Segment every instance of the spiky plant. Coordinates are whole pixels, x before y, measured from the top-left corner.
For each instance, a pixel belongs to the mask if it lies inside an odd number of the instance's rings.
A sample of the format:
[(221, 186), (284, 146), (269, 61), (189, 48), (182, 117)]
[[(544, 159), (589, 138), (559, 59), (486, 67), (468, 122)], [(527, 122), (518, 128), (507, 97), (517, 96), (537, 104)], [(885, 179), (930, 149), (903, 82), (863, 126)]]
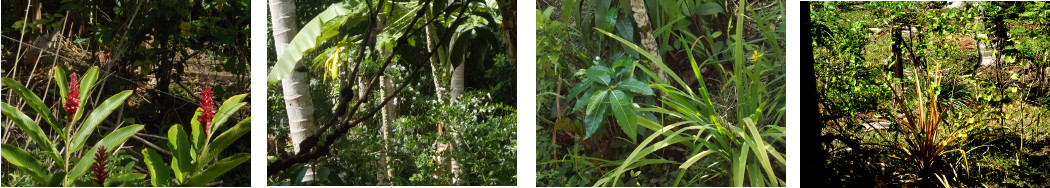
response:
[[(963, 165), (968, 173), (968, 162), (965, 151), (961, 148), (973, 126), (971, 122), (965, 122), (954, 125), (945, 123), (949, 118), (944, 117), (950, 109), (941, 107), (938, 95), (940, 93), (942, 76), (939, 62), (935, 62), (925, 71), (914, 71), (914, 85), (915, 97), (911, 99), (903, 93), (903, 89), (893, 93), (894, 104), (902, 113), (905, 118), (902, 133), (906, 135), (902, 144), (897, 147), (907, 154), (909, 160), (916, 162), (918, 166), (917, 172), (921, 174), (933, 175), (939, 179), (948, 179), (941, 176), (935, 167), (938, 162), (942, 162), (943, 156), (952, 152), (959, 152), (962, 156)], [(899, 88), (904, 88), (902, 83)]]
[(90, 176), (91, 180), (95, 182), (100, 186), (105, 186), (105, 181), (108, 177), (109, 173), (107, 170), (108, 163), (107, 158), (108, 160), (108, 153), (107, 155), (104, 145), (97, 150), (95, 154), (95, 158), (91, 168), (90, 169)]

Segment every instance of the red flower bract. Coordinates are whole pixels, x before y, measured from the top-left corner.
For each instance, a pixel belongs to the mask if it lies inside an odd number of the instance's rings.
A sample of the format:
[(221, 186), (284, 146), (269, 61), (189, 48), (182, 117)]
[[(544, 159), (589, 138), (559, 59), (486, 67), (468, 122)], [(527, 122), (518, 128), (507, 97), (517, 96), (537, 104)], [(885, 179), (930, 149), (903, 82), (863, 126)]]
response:
[(90, 167), (92, 181), (96, 182), (100, 186), (104, 186), (105, 181), (108, 176), (109, 171), (106, 171), (108, 155), (106, 153), (104, 146), (100, 146), (98, 150), (95, 155), (95, 159), (93, 164), (91, 168)]
[(206, 135), (210, 136), (211, 121), (214, 116), (215, 112), (213, 100), (214, 94), (209, 86), (205, 83), (203, 88), (201, 92), (201, 115), (198, 116), (198, 121), (205, 126), (205, 131)]
[(70, 76), (69, 85), (69, 89), (64, 107), (68, 114), (68, 117), (71, 121), (77, 110), (79, 107), (79, 88), (80, 86), (78, 82), (78, 78), (76, 73), (72, 73)]

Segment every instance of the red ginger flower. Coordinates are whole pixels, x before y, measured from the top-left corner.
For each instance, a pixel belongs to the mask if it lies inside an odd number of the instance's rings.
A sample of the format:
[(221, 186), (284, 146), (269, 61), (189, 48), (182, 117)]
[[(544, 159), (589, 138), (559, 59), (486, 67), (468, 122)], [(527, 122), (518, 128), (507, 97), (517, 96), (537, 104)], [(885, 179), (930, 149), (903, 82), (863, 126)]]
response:
[(76, 112), (79, 107), (79, 87), (80, 87), (77, 75), (75, 72), (70, 75), (69, 86), (69, 91), (67, 95), (66, 101), (64, 105), (64, 110), (66, 110), (69, 118), (71, 121)]
[(104, 183), (109, 174), (109, 173), (106, 169), (108, 162), (107, 163), (108, 156), (106, 153), (104, 146), (100, 146), (98, 150), (95, 155), (95, 159), (93, 164), (91, 168), (90, 167), (91, 172), (90, 176), (92, 181), (96, 182), (100, 186), (104, 186)]
[(201, 92), (201, 115), (199, 115), (197, 120), (201, 124), (205, 125), (205, 131), (206, 135), (210, 136), (211, 121), (214, 116), (216, 112), (214, 108), (213, 98), (214, 94), (209, 86), (205, 83), (203, 88)]

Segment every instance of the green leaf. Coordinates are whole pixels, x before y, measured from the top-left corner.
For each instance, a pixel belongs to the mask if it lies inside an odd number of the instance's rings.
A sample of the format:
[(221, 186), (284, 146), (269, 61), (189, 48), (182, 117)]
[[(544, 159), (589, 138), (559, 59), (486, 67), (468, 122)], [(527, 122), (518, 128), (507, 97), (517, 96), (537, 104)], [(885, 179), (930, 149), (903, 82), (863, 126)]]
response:
[(634, 78), (630, 78), (618, 83), (618, 87), (627, 89), (628, 90), (637, 93), (645, 95), (650, 96), (654, 95), (654, 93), (651, 87), (650, 87), (644, 83)]
[(54, 78), (59, 90), (60, 98), (60, 99), (63, 105), (66, 101), (66, 100), (68, 93), (68, 89), (67, 82), (68, 76), (64, 67), (55, 65), (52, 70), (53, 72), (53, 78)]
[(64, 172), (55, 172), (55, 173), (51, 175), (51, 177), (44, 186), (51, 187), (59, 187), (61, 184), (66, 173)]
[(50, 157), (63, 167), (66, 164), (63, 159), (59, 155), (59, 153), (52, 142), (38, 125), (29, 117), (9, 104), (0, 101), (0, 112), (6, 117), (17, 125), (22, 131), (26, 133), (34, 143), (47, 151), (49, 157)]
[(201, 153), (193, 163), (195, 172), (204, 169), (204, 166), (208, 163), (212, 161), (211, 159), (215, 158), (227, 147), (242, 136), (250, 131), (251, 126), (250, 124), (251, 118), (247, 118), (220, 135), (213, 141), (204, 146)]
[(110, 152), (116, 147), (124, 143), (128, 139), (142, 129), (145, 125), (137, 124), (124, 127), (116, 130), (107, 135), (96, 143), (90, 150), (83, 152), (83, 156), (69, 172), (66, 177), (63, 186), (69, 186), (77, 179), (81, 178), (88, 169), (92, 162), (94, 162), (95, 154), (100, 146), (104, 146), (106, 150), (105, 152)]
[(740, 150), (734, 158), (731, 169), (733, 182), (733, 186), (738, 187), (742, 187), (744, 182), (744, 174), (747, 162), (748, 154), (750, 149), (749, 145), (744, 144)]
[(588, 103), (591, 97), (593, 97), (593, 93), (587, 92), (589, 93), (584, 93), (584, 95), (580, 97), (580, 98), (576, 100), (576, 104), (574, 106), (572, 110), (574, 112), (586, 106)]
[(586, 113), (584, 121), (585, 125), (585, 138), (583, 139), (587, 139), (594, 134), (593, 133), (597, 131), (601, 124), (605, 116), (606, 109), (605, 105), (598, 105), (603, 100), (593, 100), (599, 98), (604, 98), (605, 93), (609, 90), (604, 90), (599, 93), (603, 96), (600, 97), (596, 95), (590, 99), (591, 99), (593, 107), (588, 107), (588, 113)]
[(625, 94), (619, 90), (613, 90), (609, 96), (610, 106), (615, 117), (620, 127), (624, 132), (631, 140), (632, 142), (636, 141), (637, 129), (638, 125), (635, 123), (636, 119), (636, 115), (632, 105), (632, 101), (631, 97)]
[(146, 174), (136, 173), (128, 173), (124, 174), (113, 177), (107, 179), (106, 186), (113, 187), (128, 186), (127, 183), (130, 182), (141, 180), (146, 178), (147, 176)]
[(267, 78), (267, 82), (276, 82), (281, 80), (291, 73), (295, 67), (302, 58), (305, 52), (316, 47), (319, 41), (328, 40), (319, 37), (326, 26), (331, 27), (346, 25), (356, 25), (365, 19), (360, 19), (348, 18), (349, 21), (358, 21), (358, 23), (348, 22), (338, 25), (332, 24), (326, 25), (323, 24), (341, 16), (364, 16), (364, 14), (354, 15), (350, 8), (357, 4), (354, 2), (343, 2), (331, 5), (327, 9), (316, 16), (309, 22), (303, 26), (288, 45), (283, 52), (278, 52), (280, 55), (275, 65), (271, 68)]
[(225, 121), (240, 108), (246, 104), (245, 102), (241, 102), (246, 95), (247, 94), (236, 95), (231, 97), (224, 102), (217, 110), (215, 115), (212, 120), (211, 133), (217, 131), (220, 126), (224, 124)]
[(91, 89), (94, 85), (97, 80), (98, 74), (98, 66), (93, 66), (78, 80), (80, 85), (79, 96), (80, 101), (79, 106), (71, 122), (75, 122), (79, 121), (82, 116), (85, 109), (86, 104), (89, 102), (90, 98), (88, 98)]
[(699, 153), (691, 157), (685, 162), (681, 164), (679, 168), (682, 169), (686, 169), (693, 165), (694, 163), (708, 155), (714, 153), (716, 153), (716, 151), (712, 150), (708, 150)]
[(213, 165), (209, 167), (200, 174), (191, 177), (182, 185), (185, 186), (202, 187), (233, 168), (250, 159), (250, 154), (246, 153), (240, 153), (220, 160)]
[(106, 100), (91, 113), (80, 128), (74, 135), (71, 141), (71, 146), (72, 146), (68, 152), (75, 152), (80, 151), (87, 140), (87, 138), (103, 120), (109, 116), (112, 111), (121, 106), (128, 97), (132, 94), (132, 90), (126, 90), (112, 96)]
[(199, 121), (197, 121), (198, 117), (202, 114), (201, 108), (197, 108), (194, 115), (191, 120), (190, 125), (191, 130), (189, 139), (192, 144), (192, 148), (190, 153), (192, 157), (192, 159), (196, 160), (196, 158), (200, 153), (203, 146), (206, 142), (204, 136), (203, 128)]
[(40, 162), (30, 154), (20, 148), (7, 144), (3, 144), (1, 150), (0, 154), (5, 160), (14, 165), (27, 174), (34, 180), (41, 183), (48, 182), (46, 181), (51, 178), (47, 171), (44, 170)]
[(191, 171), (191, 161), (196, 158), (195, 152), (189, 142), (188, 135), (181, 125), (177, 124), (169, 128), (168, 135), (168, 144), (173, 156), (170, 166), (175, 176), (176, 183), (181, 183)]
[(57, 131), (64, 141), (66, 139), (66, 135), (61, 127), (59, 122), (49, 109), (38, 96), (21, 84), (16, 81), (9, 78), (2, 78), (3, 83), (14, 91), (14, 93), (21, 97), (24, 101), (40, 115), (44, 117), (42, 118), (51, 126), (53, 130)]
[(151, 185), (155, 187), (165, 187), (169, 186), (171, 181), (170, 176), (171, 170), (163, 160), (160, 155), (151, 149), (146, 148), (141, 151), (143, 155), (144, 160), (149, 172), (150, 180)]
[(711, 15), (721, 13), (725, 10), (717, 3), (711, 2), (709, 2), (702, 5), (697, 8), (697, 14), (701, 15), (702, 16)]
[(588, 79), (589, 80), (606, 85), (609, 85), (611, 81), (611, 76), (612, 71), (608, 68), (602, 65), (595, 65), (586, 70), (586, 74), (585, 75)]

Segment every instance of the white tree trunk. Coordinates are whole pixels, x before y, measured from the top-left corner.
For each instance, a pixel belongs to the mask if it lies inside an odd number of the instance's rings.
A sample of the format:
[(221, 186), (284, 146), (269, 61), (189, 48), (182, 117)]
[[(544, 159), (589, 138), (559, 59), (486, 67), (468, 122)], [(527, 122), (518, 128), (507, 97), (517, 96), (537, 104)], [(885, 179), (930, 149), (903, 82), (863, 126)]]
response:
[[(397, 117), (396, 108), (397, 100), (395, 97), (391, 102), (384, 106), (381, 111), (382, 115), (382, 127), (381, 125), (382, 143), (383, 147), (380, 151), (380, 155), (383, 159), (379, 161), (381, 168), (377, 176), (379, 186), (387, 186), (391, 185), (390, 179), (393, 175), (393, 169), (391, 165), (392, 158), (388, 152), (390, 146), (389, 142), (390, 138), (390, 127), (393, 121)], [(380, 91), (380, 95), (384, 98), (391, 96), (394, 88), (391, 80), (386, 78), (386, 76), (380, 76), (380, 82), (381, 86)]]
[[(450, 85), (451, 85), (450, 103), (454, 103), (458, 101), (457, 99), (462, 96), (465, 88), (464, 84), (465, 66), (465, 62), (466, 58), (464, 57), (454, 69), (452, 76)], [(463, 173), (461, 168), (456, 158), (452, 157), (451, 154), (456, 148), (460, 144), (459, 137), (455, 128), (455, 126), (449, 126), (450, 131), (448, 131), (453, 138), (454, 143), (449, 146), (447, 154), (449, 154), (448, 158), (451, 170), (453, 174), (453, 185), (460, 185), (462, 182), (461, 176)]]
[[(290, 135), (293, 145), (294, 150), (297, 154), (302, 148), (299, 148), (299, 144), (306, 138), (316, 133), (316, 120), (313, 114), (314, 109), (309, 87), (309, 79), (306, 73), (301, 71), (302, 64), (297, 64), (292, 72), (289, 76), (282, 80), (283, 90), (289, 122)], [(271, 21), (275, 46), (278, 58), (283, 54), (285, 48), (291, 41), (298, 32), (297, 19), (294, 0), (269, 0), (269, 8), (271, 15)], [(309, 169), (302, 180), (306, 182), (314, 180), (314, 170), (312, 165), (305, 165)]]

